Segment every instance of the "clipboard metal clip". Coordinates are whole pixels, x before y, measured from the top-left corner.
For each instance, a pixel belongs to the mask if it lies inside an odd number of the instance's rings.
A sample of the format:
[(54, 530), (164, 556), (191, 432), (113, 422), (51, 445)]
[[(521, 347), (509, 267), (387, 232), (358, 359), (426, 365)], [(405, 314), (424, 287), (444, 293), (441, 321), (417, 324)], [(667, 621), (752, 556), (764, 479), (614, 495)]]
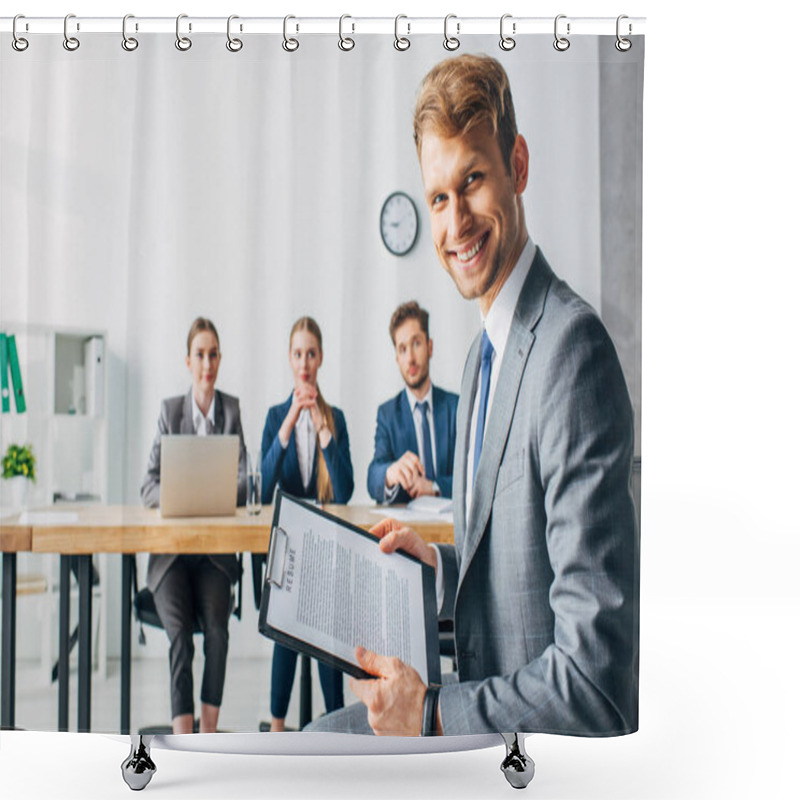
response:
[(272, 534), (270, 542), (266, 574), (266, 581), (280, 589), (283, 584), (285, 573), (285, 566), (287, 551), (288, 537), (286, 533), (281, 527), (275, 526), (272, 530)]

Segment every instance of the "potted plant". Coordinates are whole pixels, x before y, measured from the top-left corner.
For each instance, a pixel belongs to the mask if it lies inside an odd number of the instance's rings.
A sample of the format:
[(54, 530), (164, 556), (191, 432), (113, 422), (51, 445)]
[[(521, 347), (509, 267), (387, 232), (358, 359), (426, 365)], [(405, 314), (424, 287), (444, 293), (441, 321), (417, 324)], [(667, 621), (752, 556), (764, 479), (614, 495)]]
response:
[(2, 460), (2, 478), (8, 481), (11, 488), (11, 506), (18, 508), (24, 507), (28, 481), (36, 481), (36, 460), (31, 445), (22, 445), (10, 444)]

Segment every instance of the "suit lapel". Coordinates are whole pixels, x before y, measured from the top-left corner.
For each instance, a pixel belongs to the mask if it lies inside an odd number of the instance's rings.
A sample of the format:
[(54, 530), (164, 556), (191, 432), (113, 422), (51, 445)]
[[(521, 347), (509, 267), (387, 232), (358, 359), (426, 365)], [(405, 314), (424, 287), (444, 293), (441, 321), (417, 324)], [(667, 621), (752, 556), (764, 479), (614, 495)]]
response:
[(447, 433), (448, 429), (447, 422), (447, 409), (444, 401), (443, 394), (437, 387), (433, 386), (432, 389), (434, 424), (435, 450), (435, 460), (437, 467), (437, 473), (441, 471), (447, 463), (448, 449)]
[[(539, 248), (519, 296), (502, 360), (497, 373), (497, 383), (491, 410), (486, 426), (481, 457), (472, 494), (469, 521), (465, 534), (459, 578), (464, 576), (485, 532), (491, 513), (498, 472), (503, 458), (523, 376), (535, 339), (534, 329), (542, 314), (546, 297), (553, 275)], [(471, 400), (465, 412), (466, 420), (459, 419), (459, 425), (468, 424), (478, 380), (478, 338), (469, 356), (476, 361), (472, 368)], [(467, 481), (466, 454), (465, 450), (463, 473)], [(461, 426), (459, 430), (470, 430)]]
[(214, 426), (214, 431), (216, 434), (220, 434), (224, 432), (224, 411), (222, 398), (219, 391), (215, 391), (215, 403)]
[(194, 424), (192, 416), (192, 389), (185, 395), (182, 408), (182, 415), (179, 430), (180, 434), (187, 435), (194, 434)]
[[(296, 435), (295, 428), (292, 428), (287, 446), (282, 468), (282, 474), (286, 476), (287, 482), (292, 480), (292, 476), (296, 479), (298, 488), (294, 493), (300, 496), (303, 490), (303, 484), (297, 451)], [(291, 395), (281, 410), (281, 419), (284, 419), (291, 405), (292, 399)], [(312, 469), (312, 485), (315, 477), (316, 459), (314, 459), (314, 466)]]
[(491, 512), (498, 471), (504, 452), (516, 404), (518, 393), (526, 362), (535, 338), (532, 332), (512, 324), (503, 359), (497, 377), (498, 382), (485, 430), (482, 451), (471, 499), (471, 510), (462, 554), (463, 574), (467, 568), (485, 531)]
[(457, 432), (454, 462), (453, 506), (454, 514), (454, 531), (456, 551), (460, 555), (465, 534), (466, 508), (466, 490), (469, 437), (471, 413), (477, 389), (480, 347), (480, 334), (473, 342), (467, 357), (464, 369), (457, 412)]

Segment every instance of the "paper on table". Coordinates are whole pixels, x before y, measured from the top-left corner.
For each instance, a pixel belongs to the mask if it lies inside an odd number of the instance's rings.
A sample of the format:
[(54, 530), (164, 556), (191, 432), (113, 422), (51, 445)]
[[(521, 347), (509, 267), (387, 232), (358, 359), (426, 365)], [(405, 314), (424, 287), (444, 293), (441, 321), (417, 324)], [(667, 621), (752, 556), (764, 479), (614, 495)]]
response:
[(20, 525), (64, 525), (77, 523), (79, 518), (77, 513), (73, 512), (48, 512), (50, 511), (35, 512), (25, 511), (20, 515), (19, 522)]
[(451, 513), (453, 507), (452, 500), (448, 498), (426, 495), (416, 498), (407, 504), (407, 509), (412, 511), (439, 514)]
[(371, 513), (382, 518), (390, 517), (402, 522), (417, 522), (432, 521), (453, 524), (453, 515), (452, 510), (446, 512), (416, 511), (409, 508), (395, 508), (391, 506), (382, 506), (371, 510)]
[(415, 668), (424, 682), (428, 683), (428, 662), (422, 569), (421, 563), (401, 554), (384, 554), (371, 537), (345, 529), (336, 521), (282, 498), (279, 526), (287, 535), (286, 554), (281, 585), (273, 584), (270, 589), (267, 623), (272, 627), (357, 667), (355, 647), (361, 645), (383, 655), (396, 656)]

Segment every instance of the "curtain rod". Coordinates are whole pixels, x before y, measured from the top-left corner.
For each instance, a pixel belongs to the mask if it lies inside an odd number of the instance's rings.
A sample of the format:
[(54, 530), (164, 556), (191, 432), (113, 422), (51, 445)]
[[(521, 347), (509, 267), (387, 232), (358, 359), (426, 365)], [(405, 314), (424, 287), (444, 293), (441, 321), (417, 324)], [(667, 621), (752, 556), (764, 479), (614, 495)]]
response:
[[(361, 17), (346, 15), (341, 17), (233, 17), (230, 22), (232, 31), (238, 34), (284, 34), (287, 25), (289, 34), (334, 34), (355, 35), (368, 33), (407, 36), (418, 34), (445, 34), (445, 17)], [(645, 26), (645, 17), (600, 18), (572, 17), (563, 14), (556, 17), (518, 17), (503, 15), (503, 35), (553, 34), (557, 25), (560, 35), (643, 35)], [(480, 34), (501, 34), (501, 17), (461, 17), (449, 15), (447, 21), (447, 36), (464, 36)], [(69, 15), (69, 33), (122, 33), (123, 17), (85, 17)], [(66, 20), (62, 17), (30, 17), (19, 15), (16, 27), (17, 35), (64, 33)], [(181, 31), (193, 34), (226, 34), (229, 24), (228, 17), (200, 17), (182, 14)], [(126, 27), (128, 33), (176, 33), (176, 18), (128, 16)], [(13, 17), (2, 17), (0, 21), (0, 31), (11, 33), (14, 26)]]

